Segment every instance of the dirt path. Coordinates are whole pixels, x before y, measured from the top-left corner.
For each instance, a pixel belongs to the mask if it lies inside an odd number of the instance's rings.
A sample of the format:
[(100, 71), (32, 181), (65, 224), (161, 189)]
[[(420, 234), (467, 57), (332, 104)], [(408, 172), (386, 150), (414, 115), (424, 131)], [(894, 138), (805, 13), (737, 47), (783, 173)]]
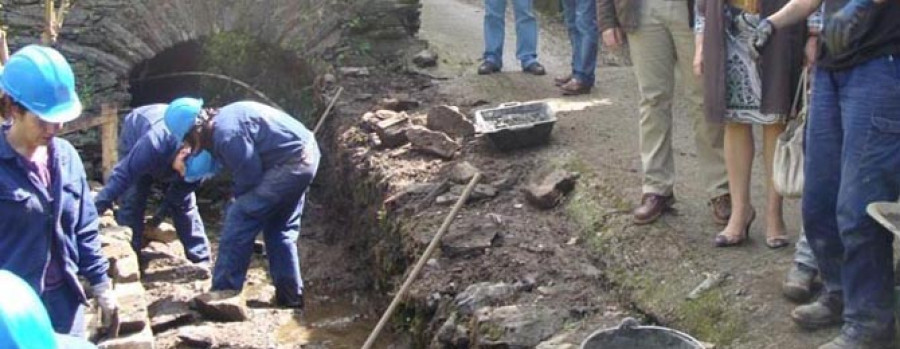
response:
[[(536, 77), (521, 73), (514, 57), (515, 32), (508, 20), (503, 73), (479, 77), (475, 72), (482, 49), (482, 10), (480, 5), (457, 0), (425, 0), (421, 36), (441, 56), (440, 65), (428, 74), (450, 79), (440, 83), (440, 92), (462, 106), (482, 99), (492, 105), (504, 102), (543, 99), (552, 103), (559, 113), (551, 144), (537, 151), (508, 153), (502, 156), (528, 158), (541, 162), (555, 162), (583, 168), (587, 175), (566, 210), (574, 219), (592, 223), (600, 259), (608, 264), (604, 275), (626, 292), (637, 307), (666, 324), (688, 331), (702, 340), (736, 348), (813, 348), (830, 338), (831, 333), (808, 333), (799, 331), (786, 316), (792, 308), (780, 295), (780, 282), (791, 261), (793, 248), (773, 252), (764, 247), (764, 223), (755, 224), (751, 232), (751, 243), (744, 247), (724, 250), (712, 248), (712, 238), (720, 228), (712, 223), (698, 174), (691, 134), (691, 120), (678, 108), (675, 119), (676, 162), (680, 181), (676, 186), (677, 212), (648, 227), (636, 227), (628, 223), (629, 216), (624, 211), (639, 200), (640, 190), (637, 117), (637, 85), (630, 68), (602, 68), (598, 70), (598, 83), (591, 95), (561, 99), (551, 77), (566, 74), (569, 60), (567, 38), (557, 30), (541, 30), (539, 59), (548, 69), (548, 76)], [(685, 296), (704, 279), (706, 272), (726, 273), (730, 275), (724, 284), (695, 301), (685, 301)], [(758, 155), (754, 175), (753, 200), (761, 215), (756, 222), (764, 222), (762, 172)], [(797, 202), (788, 202), (786, 214), (790, 233), (795, 237), (799, 229)]]

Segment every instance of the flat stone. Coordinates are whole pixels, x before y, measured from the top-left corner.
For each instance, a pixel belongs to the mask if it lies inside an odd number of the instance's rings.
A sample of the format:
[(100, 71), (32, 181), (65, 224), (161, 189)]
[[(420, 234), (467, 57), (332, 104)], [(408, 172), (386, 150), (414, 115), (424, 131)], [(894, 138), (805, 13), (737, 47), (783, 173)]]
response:
[[(467, 203), (492, 198), (498, 194), (498, 190), (493, 186), (485, 184), (476, 184), (466, 201)], [(457, 185), (450, 188), (449, 192), (443, 195), (437, 196), (435, 203), (443, 205), (450, 205), (458, 201), (465, 189), (465, 186)]]
[(194, 321), (195, 317), (195, 313), (189, 308), (189, 301), (179, 300), (170, 295), (155, 301), (147, 308), (150, 316), (151, 327), (154, 333), (159, 333), (188, 324)]
[(194, 304), (203, 317), (214, 321), (231, 322), (249, 320), (249, 314), (244, 297), (237, 291), (213, 291), (208, 293), (202, 294), (194, 298)]
[(456, 296), (453, 301), (461, 315), (471, 315), (483, 307), (490, 306), (510, 301), (515, 294), (517, 289), (515, 286), (505, 283), (495, 283), (483, 282), (468, 286), (464, 291)]
[(412, 145), (413, 149), (426, 153), (435, 155), (447, 159), (451, 159), (460, 148), (460, 144), (453, 140), (446, 134), (442, 132), (433, 131), (427, 128), (420, 126), (412, 126), (407, 129), (406, 134), (409, 141)]
[(562, 329), (568, 312), (564, 309), (533, 306), (521, 306), (513, 305), (479, 311), (476, 316), (477, 326), (477, 338), (473, 346), (480, 347), (509, 348), (532, 348), (551, 337)]
[(374, 130), (381, 142), (382, 146), (392, 148), (406, 144), (409, 140), (408, 139), (407, 130), (410, 126), (409, 119), (405, 113), (402, 113), (397, 116), (382, 120), (378, 122), (374, 125)]
[(216, 346), (215, 331), (213, 328), (206, 326), (187, 326), (179, 329), (177, 336), (182, 343), (189, 346), (200, 348), (211, 348)]
[(531, 183), (525, 190), (526, 199), (535, 207), (543, 209), (549, 209), (554, 207), (559, 204), (564, 196), (573, 190), (580, 174), (558, 169)]
[(124, 241), (130, 244), (132, 237), (132, 231), (129, 227), (125, 226), (112, 226), (107, 228), (100, 230), (100, 235), (110, 240), (115, 240)]
[(193, 263), (186, 259), (177, 257), (169, 258), (155, 258), (148, 260), (143, 279), (146, 282), (158, 282), (162, 281), (171, 282), (185, 282), (195, 280), (205, 280), (210, 278), (211, 274), (209, 269)]
[(106, 241), (107, 244), (101, 248), (104, 255), (108, 258), (110, 265), (108, 270), (108, 274), (116, 283), (125, 283), (136, 282), (140, 280), (140, 266), (136, 254), (128, 243), (120, 240), (111, 239)]
[(433, 67), (437, 65), (438, 55), (432, 51), (426, 49), (419, 52), (412, 58), (412, 63), (419, 67), (424, 68)]
[(172, 242), (178, 239), (177, 233), (174, 227), (170, 223), (163, 222), (157, 227), (152, 227), (148, 226), (144, 228), (143, 239), (146, 241), (156, 241), (166, 243)]
[(465, 257), (483, 254), (485, 249), (496, 245), (501, 238), (500, 229), (494, 224), (490, 222), (476, 225), (453, 225), (441, 242), (441, 250), (444, 255), (451, 258), (460, 257)]
[(396, 95), (384, 98), (379, 101), (376, 107), (378, 109), (390, 110), (395, 112), (406, 111), (419, 107), (420, 103), (419, 101), (414, 99), (407, 95), (403, 94)]
[(450, 316), (438, 330), (429, 348), (469, 348), (469, 335), (466, 327), (457, 324), (457, 315), (455, 314)]
[(369, 76), (371, 71), (366, 67), (341, 67), (337, 70), (344, 76), (358, 77), (362, 77)]
[(133, 283), (117, 284), (115, 290), (118, 306), (118, 312), (120, 324), (120, 334), (125, 334), (139, 332), (146, 328), (150, 327), (144, 288), (139, 282), (131, 282)]
[(449, 179), (453, 182), (460, 184), (467, 184), (480, 170), (467, 161), (463, 161), (452, 165), (452, 166), (449, 172)]
[(274, 300), (276, 293), (275, 287), (269, 284), (258, 284), (260, 285), (245, 286), (244, 291), (244, 295), (248, 307), (259, 308), (269, 308), (274, 307)]
[(98, 344), (99, 349), (155, 349), (155, 340), (152, 332), (149, 326), (146, 326), (142, 331), (129, 335), (120, 335), (120, 337), (104, 341)]
[(456, 106), (440, 105), (430, 109), (428, 112), (426, 126), (432, 130), (445, 133), (453, 137), (466, 137), (474, 135), (475, 129), (471, 121)]

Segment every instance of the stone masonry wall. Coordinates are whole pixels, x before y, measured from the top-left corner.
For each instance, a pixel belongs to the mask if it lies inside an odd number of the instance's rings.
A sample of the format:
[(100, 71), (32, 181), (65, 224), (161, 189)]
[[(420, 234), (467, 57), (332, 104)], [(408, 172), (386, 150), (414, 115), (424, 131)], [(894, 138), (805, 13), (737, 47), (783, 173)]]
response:
[[(234, 31), (243, 33), (294, 52), (301, 58), (310, 57), (326, 49), (334, 36), (352, 28), (366, 27), (365, 22), (377, 22), (381, 37), (407, 38), (418, 30), (419, 0), (78, 0), (66, 16), (57, 47), (72, 62), (78, 76), (82, 97), (95, 108), (101, 103), (110, 102), (125, 104), (129, 101), (128, 88), (128, 76), (134, 66), (177, 44), (222, 32)], [(39, 41), (43, 25), (43, 0), (13, 0), (5, 3), (0, 12), (3, 25), (8, 26), (11, 50)]]

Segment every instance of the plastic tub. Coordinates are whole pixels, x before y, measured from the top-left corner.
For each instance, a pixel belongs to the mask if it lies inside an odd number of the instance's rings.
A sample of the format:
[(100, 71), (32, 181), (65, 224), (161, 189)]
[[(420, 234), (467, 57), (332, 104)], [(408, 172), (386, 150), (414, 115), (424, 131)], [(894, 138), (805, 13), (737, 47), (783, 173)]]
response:
[(703, 349), (702, 344), (690, 336), (677, 330), (656, 326), (640, 326), (638, 322), (631, 318), (626, 318), (617, 328), (599, 330), (590, 335), (581, 345), (581, 349)]
[(512, 102), (502, 104), (496, 108), (479, 110), (475, 112), (475, 127), (477, 132), (488, 136), (496, 147), (502, 150), (507, 150), (530, 147), (546, 143), (556, 121), (555, 113), (546, 102), (530, 102), (526, 103)]

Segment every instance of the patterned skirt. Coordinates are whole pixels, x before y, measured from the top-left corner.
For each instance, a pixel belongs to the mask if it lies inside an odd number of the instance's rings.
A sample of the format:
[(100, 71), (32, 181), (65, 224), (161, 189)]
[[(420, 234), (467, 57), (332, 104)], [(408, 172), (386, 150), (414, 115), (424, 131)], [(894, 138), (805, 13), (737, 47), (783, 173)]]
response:
[(784, 123), (786, 115), (780, 114), (765, 114), (760, 112), (762, 83), (758, 63), (752, 59), (749, 47), (754, 29), (759, 20), (758, 15), (744, 13), (736, 16), (725, 16), (732, 18), (732, 25), (727, 26), (726, 41), (726, 112), (724, 116), (725, 121), (729, 122), (753, 124), (767, 124)]

